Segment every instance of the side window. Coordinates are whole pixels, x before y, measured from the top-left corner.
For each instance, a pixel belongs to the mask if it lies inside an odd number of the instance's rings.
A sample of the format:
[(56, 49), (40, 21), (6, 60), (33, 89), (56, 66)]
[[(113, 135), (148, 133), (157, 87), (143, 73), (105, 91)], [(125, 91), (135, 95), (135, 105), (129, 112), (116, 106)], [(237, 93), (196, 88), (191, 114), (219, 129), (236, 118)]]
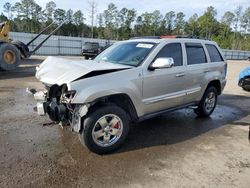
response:
[(182, 48), (180, 43), (172, 43), (168, 44), (162, 48), (160, 52), (157, 54), (156, 58), (165, 57), (169, 57), (173, 58), (174, 62), (174, 66), (182, 66), (183, 64), (182, 52)]
[(207, 44), (205, 45), (208, 51), (210, 58), (211, 62), (219, 62), (223, 61), (223, 59), (221, 55), (216, 46), (209, 44)]
[(199, 43), (186, 43), (185, 46), (186, 46), (187, 58), (187, 64), (190, 65), (196, 64), (207, 63), (207, 59), (205, 53), (205, 52), (202, 45)]

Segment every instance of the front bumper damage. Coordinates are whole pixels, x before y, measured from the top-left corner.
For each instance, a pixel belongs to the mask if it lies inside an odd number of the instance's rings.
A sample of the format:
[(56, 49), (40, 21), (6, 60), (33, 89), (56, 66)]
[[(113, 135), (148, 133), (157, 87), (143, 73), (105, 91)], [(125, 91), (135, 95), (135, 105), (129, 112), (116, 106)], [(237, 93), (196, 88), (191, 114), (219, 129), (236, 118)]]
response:
[(58, 97), (54, 97), (48, 96), (48, 91), (42, 91), (36, 92), (34, 89), (32, 93), (31, 90), (27, 89), (28, 94), (32, 94), (37, 103), (36, 108), (34, 108), (38, 114), (38, 115), (43, 116), (48, 115), (49, 117), (52, 121), (64, 126), (70, 126), (72, 130), (76, 132), (80, 132), (82, 127), (82, 123), (83, 117), (87, 114), (89, 106), (88, 104), (71, 104), (70, 101), (66, 102), (65, 100), (58, 99)]

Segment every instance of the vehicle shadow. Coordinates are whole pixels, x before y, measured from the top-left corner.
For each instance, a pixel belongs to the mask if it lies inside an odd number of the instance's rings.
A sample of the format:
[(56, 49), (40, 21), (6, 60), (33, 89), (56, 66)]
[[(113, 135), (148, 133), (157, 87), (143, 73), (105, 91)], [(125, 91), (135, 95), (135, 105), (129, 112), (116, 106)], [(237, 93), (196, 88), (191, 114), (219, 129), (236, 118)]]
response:
[[(151, 147), (163, 145), (170, 145), (186, 141), (215, 129), (226, 126), (229, 124), (235, 125), (239, 125), (240, 122), (235, 122), (250, 114), (250, 108), (249, 97), (245, 96), (232, 95), (228, 95), (224, 94), (219, 98), (219, 103), (211, 117), (207, 118), (199, 118), (194, 114), (192, 109), (185, 109), (165, 114), (155, 118), (147, 120), (143, 122), (134, 124), (131, 128), (128, 138), (123, 146), (115, 153), (119, 153)], [(248, 107), (242, 108), (242, 104), (248, 104)], [(243, 126), (250, 125), (245, 123), (241, 122)]]

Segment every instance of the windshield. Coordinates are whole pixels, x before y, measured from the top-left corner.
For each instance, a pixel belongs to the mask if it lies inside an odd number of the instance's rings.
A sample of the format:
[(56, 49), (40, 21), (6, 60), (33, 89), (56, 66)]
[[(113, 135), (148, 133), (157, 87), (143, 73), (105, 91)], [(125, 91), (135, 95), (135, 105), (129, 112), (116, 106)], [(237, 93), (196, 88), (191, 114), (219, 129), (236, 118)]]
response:
[(115, 44), (100, 54), (94, 59), (99, 62), (105, 61), (113, 63), (128, 65), (133, 66), (138, 66), (147, 56), (152, 50), (155, 45), (154, 43), (136, 42), (127, 42), (123, 43), (119, 43)]

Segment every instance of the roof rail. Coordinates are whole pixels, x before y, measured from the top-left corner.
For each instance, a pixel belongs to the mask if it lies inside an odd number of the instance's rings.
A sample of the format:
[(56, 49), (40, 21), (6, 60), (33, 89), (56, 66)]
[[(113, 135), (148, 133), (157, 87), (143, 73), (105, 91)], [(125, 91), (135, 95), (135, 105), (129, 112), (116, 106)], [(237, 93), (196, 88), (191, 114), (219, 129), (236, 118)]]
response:
[(194, 36), (188, 35), (168, 35), (164, 36), (160, 36), (160, 38), (194, 38)]
[(130, 38), (130, 40), (133, 39), (161, 39), (160, 36), (141, 36), (139, 37), (134, 37)]
[(210, 39), (197, 36), (189, 35), (169, 35), (165, 36), (160, 36), (160, 38), (182, 38), (197, 39), (206, 40), (210, 40)]
[(166, 36), (162, 35), (164, 36), (148, 36), (134, 37), (130, 38), (130, 40), (133, 39), (159, 39), (174, 38), (185, 38), (196, 39), (209, 40), (211, 39), (199, 37), (198, 36), (188, 35), (164, 35)]

